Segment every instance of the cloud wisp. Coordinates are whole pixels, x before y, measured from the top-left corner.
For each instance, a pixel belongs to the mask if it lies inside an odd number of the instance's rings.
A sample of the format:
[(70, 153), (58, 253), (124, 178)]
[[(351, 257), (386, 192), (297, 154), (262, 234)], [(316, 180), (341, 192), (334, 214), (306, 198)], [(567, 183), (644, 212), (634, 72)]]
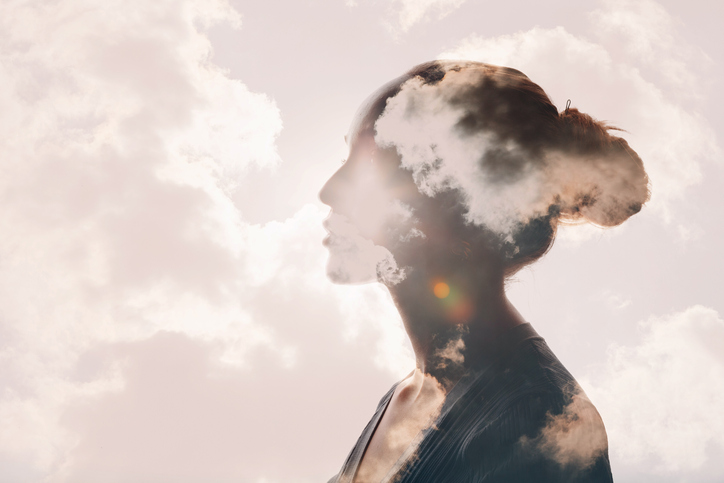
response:
[[(440, 20), (456, 10), (464, 4), (466, 0), (389, 0), (388, 15), (389, 19), (385, 21), (386, 28), (394, 35), (399, 35), (407, 33), (413, 26), (435, 20)], [(358, 0), (346, 0), (347, 6), (354, 7), (358, 5)]]

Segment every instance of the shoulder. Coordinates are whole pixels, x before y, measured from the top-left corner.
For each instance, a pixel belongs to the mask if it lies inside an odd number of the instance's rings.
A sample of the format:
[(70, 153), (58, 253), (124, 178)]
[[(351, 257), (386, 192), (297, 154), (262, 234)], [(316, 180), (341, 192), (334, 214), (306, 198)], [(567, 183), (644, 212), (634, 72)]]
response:
[(610, 483), (612, 479), (608, 454), (608, 442), (605, 428), (597, 410), (582, 391), (563, 400), (557, 391), (532, 393), (511, 403), (493, 420), (478, 425), (468, 434), (460, 448), (462, 457), (473, 473), (482, 476), (487, 475), (484, 481), (535, 481), (539, 483), (592, 482)]
[(579, 393), (580, 388), (575, 380), (548, 347), (544, 340), (538, 336), (522, 341), (502, 356), (479, 370), (466, 393), (466, 406), (471, 403), (474, 407), (469, 410), (470, 417), (479, 419), (481, 424), (486, 424), (501, 418), (515, 418), (518, 411), (526, 416), (525, 421), (536, 415), (542, 417), (549, 412), (556, 414), (561, 412), (570, 402), (573, 394)]
[(513, 473), (526, 482), (525, 474), (538, 475), (534, 479), (541, 482), (586, 481), (611, 481), (607, 435), (600, 415), (573, 377), (558, 360), (542, 339), (531, 339), (521, 344), (515, 354), (499, 366), (501, 382), (510, 388), (499, 394), (499, 403), (494, 411), (488, 412), (487, 417), (477, 418), (470, 428), (462, 449), (465, 459), (473, 466), (488, 474), (506, 475), (512, 481), (518, 481)]

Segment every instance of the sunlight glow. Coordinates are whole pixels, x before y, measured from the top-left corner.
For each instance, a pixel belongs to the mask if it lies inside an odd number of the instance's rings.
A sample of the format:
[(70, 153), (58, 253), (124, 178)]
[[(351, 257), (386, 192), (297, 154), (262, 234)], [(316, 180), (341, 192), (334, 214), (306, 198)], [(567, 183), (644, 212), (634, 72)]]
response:
[(449, 285), (443, 282), (438, 282), (438, 283), (434, 285), (433, 291), (436, 297), (437, 297), (441, 299), (445, 299), (450, 294), (450, 290)]

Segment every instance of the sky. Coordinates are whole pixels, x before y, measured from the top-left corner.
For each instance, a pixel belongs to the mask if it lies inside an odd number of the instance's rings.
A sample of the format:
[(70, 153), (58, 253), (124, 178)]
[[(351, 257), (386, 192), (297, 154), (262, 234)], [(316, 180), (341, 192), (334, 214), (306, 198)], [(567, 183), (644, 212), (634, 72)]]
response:
[(581, 384), (606, 423), (614, 478), (619, 482), (715, 482), (724, 479), (724, 307), (721, 296), (724, 234), (721, 92), (724, 88), (723, 5), (706, 1), (611, 1), (489, 2), (481, 0), (123, 0), (0, 1), (0, 369), (0, 482), (186, 482), (301, 483), (325, 481), (337, 472), (382, 395), (413, 368), (412, 353), (390, 297), (380, 284), (337, 286), (326, 279), (322, 221), (329, 212), (316, 195), (347, 154), (344, 138), (357, 107), (375, 89), (417, 64), (434, 59), (468, 59), (519, 68), (546, 91), (561, 111), (566, 103), (625, 130), (621, 134), (640, 155), (650, 176), (652, 197), (644, 209), (621, 226), (605, 230), (586, 225), (561, 229), (551, 252), (508, 282), (508, 296)]

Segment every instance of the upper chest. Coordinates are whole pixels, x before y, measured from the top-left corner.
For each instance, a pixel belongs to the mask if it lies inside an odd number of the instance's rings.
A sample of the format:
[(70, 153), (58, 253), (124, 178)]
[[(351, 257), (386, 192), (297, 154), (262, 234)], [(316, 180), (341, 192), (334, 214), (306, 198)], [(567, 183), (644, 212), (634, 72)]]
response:
[(435, 423), (445, 398), (445, 394), (434, 379), (433, 381), (423, 381), (421, 386), (408, 385), (399, 387), (392, 396), (370, 440), (354, 479), (354, 483), (379, 483), (392, 470), (407, 451), (416, 443), (421, 432)]

